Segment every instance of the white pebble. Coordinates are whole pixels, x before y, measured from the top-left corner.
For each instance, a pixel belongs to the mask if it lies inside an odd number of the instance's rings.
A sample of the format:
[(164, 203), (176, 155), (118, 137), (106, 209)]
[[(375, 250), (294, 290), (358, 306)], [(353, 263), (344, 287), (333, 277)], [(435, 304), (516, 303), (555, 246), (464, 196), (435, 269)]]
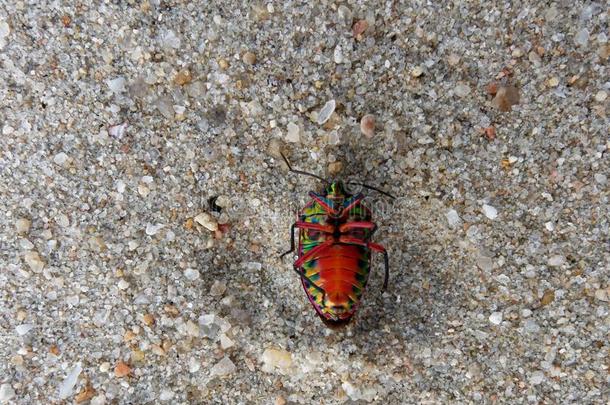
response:
[(184, 275), (187, 279), (192, 281), (198, 279), (200, 276), (200, 274), (198, 270), (190, 268), (188, 268), (184, 271)]
[(188, 362), (189, 372), (191, 373), (195, 373), (200, 370), (201, 366), (201, 365), (200, 361), (196, 358), (195, 357), (191, 357)]
[(158, 231), (162, 229), (165, 225), (161, 224), (154, 224), (148, 223), (145, 231), (147, 235), (152, 236), (158, 233)]
[(176, 394), (172, 391), (170, 390), (163, 390), (160, 394), (159, 399), (162, 401), (167, 401), (171, 400), (174, 396)]
[(118, 282), (118, 284), (117, 285), (120, 290), (126, 290), (128, 288), (130, 284), (126, 280), (122, 279)]
[(18, 234), (24, 234), (28, 233), (31, 225), (31, 221), (28, 219), (24, 218), (20, 218), (18, 219), (17, 219), (15, 224), (16, 230)]
[(548, 261), (548, 265), (554, 267), (558, 267), (562, 265), (566, 262), (566, 258), (562, 255), (555, 255), (551, 257), (550, 257)]
[(234, 342), (224, 334), (221, 334), (220, 339), (221, 348), (224, 350), (225, 350), (233, 346), (234, 346)]
[(503, 316), (502, 312), (494, 312), (489, 316), (489, 320), (492, 324), (497, 325), (501, 324), (502, 320), (503, 320)]
[(336, 64), (340, 64), (343, 63), (343, 56), (342, 49), (340, 45), (337, 45), (333, 53), (333, 59)]
[(90, 402), (90, 405), (105, 405), (106, 401), (106, 398), (104, 393), (102, 393), (92, 398)]
[(596, 182), (602, 185), (605, 185), (607, 182), (607, 176), (601, 173), (597, 173), (594, 176), (594, 180), (595, 178)]
[(289, 122), (287, 126), (287, 131), (285, 139), (289, 142), (296, 143), (300, 142), (300, 130), (299, 126), (291, 122)]
[(454, 227), (460, 223), (460, 218), (456, 210), (452, 209), (446, 213), (446, 217), (448, 222), (451, 227)]
[(530, 377), (530, 383), (534, 385), (537, 385), (543, 382), (544, 378), (544, 373), (541, 371), (536, 371), (532, 373)]
[(106, 83), (111, 91), (116, 94), (116, 93), (120, 93), (124, 91), (125, 89), (125, 84), (126, 82), (124, 77), (120, 76), (119, 77), (112, 79), (107, 79)]
[(477, 260), (477, 266), (482, 270), (486, 272), (490, 272), (493, 268), (493, 262), (492, 258), (485, 256), (480, 256)]
[(285, 350), (281, 349), (267, 349), (263, 352), (261, 360), (264, 364), (263, 367), (263, 371), (268, 372), (272, 372), (277, 369), (284, 373), (292, 366), (292, 357), (291, 353)]
[(59, 387), (59, 394), (60, 399), (65, 399), (72, 395), (74, 387), (80, 374), (82, 370), (82, 368), (80, 361), (68, 374)]
[(18, 325), (15, 329), (16, 333), (20, 336), (24, 336), (25, 335), (31, 330), (35, 327), (34, 326), (33, 324), (21, 324), (23, 325)]
[(198, 337), (200, 334), (200, 330), (199, 326), (195, 323), (193, 321), (189, 320), (186, 324), (186, 332), (189, 336)]
[(260, 271), (262, 268), (262, 264), (258, 262), (247, 262), (245, 266), (247, 271)]
[(19, 241), (20, 247), (24, 250), (31, 250), (34, 248), (34, 244), (30, 241), (27, 239), (20, 239)]
[(125, 133), (128, 124), (127, 123), (123, 123), (121, 124), (112, 126), (108, 128), (108, 133), (112, 136), (118, 139), (122, 139)]
[(607, 98), (607, 94), (604, 90), (600, 90), (602, 91), (597, 92), (595, 96), (595, 100), (598, 102), (602, 102), (606, 100)]
[(30, 269), (36, 273), (38, 273), (42, 271), (45, 265), (44, 260), (43, 262), (39, 255), (36, 251), (29, 251), (24, 254), (24, 259), (26, 263), (30, 268)]
[(222, 360), (213, 366), (210, 371), (211, 376), (225, 376), (233, 373), (236, 369), (236, 367), (229, 357), (225, 356)]
[(589, 38), (589, 34), (588, 29), (584, 28), (581, 30), (575, 35), (574, 40), (576, 44), (583, 47), (587, 45), (588, 43)]
[(498, 214), (497, 210), (492, 206), (490, 205), (484, 204), (482, 208), (482, 210), (485, 216), (490, 219), (492, 220), (496, 218)]
[(461, 83), (457, 85), (454, 90), (455, 94), (459, 97), (465, 97), (470, 94), (471, 90), (469, 86), (463, 83)]
[(14, 390), (10, 384), (9, 383), (5, 383), (0, 386), (0, 403), (8, 403), (8, 401), (14, 398), (16, 394)]
[(226, 290), (227, 287), (225, 282), (220, 280), (215, 280), (210, 290), (210, 294), (213, 296), (222, 296)]
[(116, 185), (116, 189), (118, 193), (122, 193), (125, 191), (126, 187), (126, 185), (124, 181), (122, 180), (117, 180), (115, 184)]
[(63, 152), (59, 152), (61, 153), (56, 154), (54, 158), (53, 159), (54, 163), (60, 166), (62, 166), (67, 162), (68, 158), (67, 154)]
[(194, 218), (195, 221), (207, 229), (212, 232), (214, 232), (219, 229), (218, 228), (218, 223), (216, 219), (209, 214), (204, 212), (198, 215)]
[(73, 296), (68, 296), (66, 299), (66, 303), (71, 306), (76, 306), (78, 305), (80, 301), (80, 297), (77, 295), (71, 295)]
[(318, 114), (317, 121), (318, 125), (322, 125), (328, 121), (333, 113), (336, 107), (336, 103), (334, 99), (331, 99), (324, 105)]
[(56, 222), (59, 226), (63, 228), (67, 228), (69, 225), (69, 219), (67, 215), (63, 213), (59, 213), (55, 219)]
[(595, 298), (601, 301), (608, 302), (610, 297), (610, 288), (608, 289), (600, 289), (596, 290), (595, 294)]

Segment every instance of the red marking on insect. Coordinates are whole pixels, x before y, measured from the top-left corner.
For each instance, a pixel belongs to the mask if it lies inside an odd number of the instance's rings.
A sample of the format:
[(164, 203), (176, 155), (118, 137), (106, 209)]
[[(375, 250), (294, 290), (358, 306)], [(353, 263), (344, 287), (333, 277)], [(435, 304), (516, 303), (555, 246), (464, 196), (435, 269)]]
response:
[[(300, 278), (304, 289), (310, 302), (324, 323), (331, 328), (347, 325), (356, 312), (367, 284), (371, 267), (371, 251), (384, 254), (385, 275), (383, 289), (387, 287), (389, 276), (389, 264), (388, 255), (384, 247), (371, 241), (377, 226), (372, 220), (371, 210), (362, 203), (365, 197), (362, 193), (350, 194), (342, 181), (328, 181), (312, 173), (292, 169), (286, 157), (281, 154), (290, 171), (315, 177), (325, 182), (326, 186), (321, 193), (310, 192), (311, 201), (299, 212), (297, 221), (291, 226), (291, 249), (282, 256), (295, 252), (295, 229), (299, 230), (297, 251), (298, 257), (293, 266)], [(358, 183), (348, 183), (362, 186), (379, 192), (392, 198), (392, 196), (374, 187)]]

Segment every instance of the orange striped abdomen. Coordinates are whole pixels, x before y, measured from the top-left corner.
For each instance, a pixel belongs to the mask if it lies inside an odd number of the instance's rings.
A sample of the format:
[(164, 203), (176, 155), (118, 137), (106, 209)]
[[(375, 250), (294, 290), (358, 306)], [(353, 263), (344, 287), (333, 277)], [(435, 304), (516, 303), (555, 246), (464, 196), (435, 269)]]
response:
[(325, 294), (321, 293), (319, 289), (309, 285), (307, 281), (303, 279), (303, 285), (311, 302), (323, 316), (333, 319), (345, 319), (351, 317), (359, 302), (367, 282), (370, 266), (370, 251), (366, 248), (361, 246), (338, 244), (333, 244), (311, 260), (303, 265), (305, 275), (319, 287), (324, 290)]

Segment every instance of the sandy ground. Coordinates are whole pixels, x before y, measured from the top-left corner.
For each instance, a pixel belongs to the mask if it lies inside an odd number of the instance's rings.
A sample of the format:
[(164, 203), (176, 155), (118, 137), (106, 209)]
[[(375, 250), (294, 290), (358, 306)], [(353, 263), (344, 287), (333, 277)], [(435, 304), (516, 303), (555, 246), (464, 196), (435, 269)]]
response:
[[(1, 1), (0, 6), (0, 402), (13, 404), (56, 403), (126, 404), (181, 403), (263, 404), (408, 403), (607, 403), (609, 395), (609, 229), (608, 12), (604, 2), (502, 2), (344, 1), (259, 3), (166, 1)], [(367, 198), (380, 227), (375, 239), (390, 251), (391, 282), (383, 295), (381, 259), (376, 256), (365, 298), (353, 324), (341, 332), (325, 329), (306, 299), (289, 258), (278, 258), (289, 246), (289, 227), (310, 190), (320, 188), (320, 181), (288, 173), (276, 152), (282, 149), (296, 166), (324, 176), (359, 179), (396, 195), (394, 202), (372, 191)], [(376, 124), (360, 128), (364, 114), (373, 114)]]

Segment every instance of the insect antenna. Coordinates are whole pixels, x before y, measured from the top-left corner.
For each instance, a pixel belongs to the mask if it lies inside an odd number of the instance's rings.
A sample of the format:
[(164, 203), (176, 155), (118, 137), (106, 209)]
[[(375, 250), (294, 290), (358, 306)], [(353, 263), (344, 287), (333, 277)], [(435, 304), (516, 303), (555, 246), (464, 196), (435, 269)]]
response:
[(370, 189), (380, 193), (393, 199), (395, 199), (396, 198), (392, 195), (380, 189), (373, 186), (368, 185), (363, 183), (352, 182), (348, 182), (347, 184), (354, 185), (356, 185), (364, 187), (368, 189)]
[(280, 154), (288, 167), (289, 171), (298, 174), (310, 176), (320, 180), (328, 185), (329, 181), (315, 174), (295, 169), (293, 169), (285, 155), (281, 152), (280, 153)]

